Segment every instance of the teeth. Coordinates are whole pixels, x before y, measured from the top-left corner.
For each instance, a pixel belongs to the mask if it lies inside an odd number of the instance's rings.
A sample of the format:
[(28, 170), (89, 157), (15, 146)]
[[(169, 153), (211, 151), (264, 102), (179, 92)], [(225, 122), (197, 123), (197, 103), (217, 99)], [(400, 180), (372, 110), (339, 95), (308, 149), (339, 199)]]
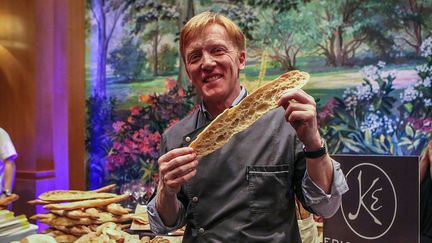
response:
[(215, 76), (210, 77), (206, 79), (205, 78), (205, 82), (210, 82), (220, 78), (221, 76), (222, 75), (217, 75)]

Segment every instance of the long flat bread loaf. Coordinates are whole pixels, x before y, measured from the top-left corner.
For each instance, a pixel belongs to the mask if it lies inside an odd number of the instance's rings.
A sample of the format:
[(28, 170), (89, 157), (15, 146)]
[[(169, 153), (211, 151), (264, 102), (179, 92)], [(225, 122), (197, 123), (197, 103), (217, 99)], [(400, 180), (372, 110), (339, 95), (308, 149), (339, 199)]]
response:
[(46, 192), (40, 195), (39, 198), (44, 201), (56, 202), (69, 201), (76, 201), (83, 200), (92, 199), (111, 198), (116, 196), (116, 194), (110, 193), (102, 193), (91, 191), (68, 190), (67, 190), (56, 190), (52, 191)]
[(48, 204), (43, 207), (44, 209), (55, 210), (66, 210), (83, 209), (88, 208), (105, 206), (110, 204), (122, 201), (128, 198), (130, 196), (127, 194), (122, 194), (124, 195), (119, 195), (111, 198), (105, 199), (96, 199), (88, 200), (58, 204)]
[(238, 105), (230, 109), (227, 109), (213, 120), (197, 137), (189, 146), (195, 149), (198, 159), (216, 150), (226, 144), (233, 135), (246, 129), (266, 113), (271, 110), (278, 107), (277, 102), (283, 93), (290, 89), (303, 87), (306, 84), (310, 77), (308, 73), (297, 71), (290, 71), (280, 76), (274, 80), (260, 87), (241, 101)]

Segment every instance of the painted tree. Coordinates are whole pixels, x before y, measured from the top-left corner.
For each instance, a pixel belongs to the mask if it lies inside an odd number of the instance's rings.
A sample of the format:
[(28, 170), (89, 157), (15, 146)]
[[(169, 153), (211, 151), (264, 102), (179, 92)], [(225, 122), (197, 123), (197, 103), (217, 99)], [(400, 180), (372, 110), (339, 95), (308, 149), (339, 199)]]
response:
[(399, 27), (404, 35), (398, 38), (403, 42), (415, 50), (416, 54), (420, 55), (420, 47), (423, 42), (428, 36), (432, 35), (431, 31), (432, 23), (432, 1), (428, 0), (398, 0), (395, 4), (392, 12), (393, 16), (399, 21), (392, 22)]
[[(267, 59), (265, 57), (267, 52), (269, 56), (272, 60), (278, 62), (284, 70), (294, 70), (297, 57), (302, 47), (308, 40), (303, 38), (300, 31), (308, 21), (299, 20), (299, 12), (295, 11), (310, 0), (297, 1), (281, 0), (253, 0), (239, 1), (227, 1), (231, 4), (226, 4), (221, 8), (221, 12), (236, 22), (243, 31), (248, 39), (248, 55), (254, 57), (261, 56), (262, 61)], [(268, 52), (263, 51), (264, 49)]]
[[(295, 11), (283, 12), (278, 13), (272, 10), (261, 11), (259, 17), (260, 21), (259, 26), (254, 33), (255, 39), (254, 43), (252, 45), (258, 47), (255, 49), (261, 49), (260, 46), (264, 44), (268, 49), (270, 58), (280, 64), (283, 70), (287, 71), (296, 69), (296, 65), (297, 59), (301, 52), (307, 53), (312, 47), (312, 43), (308, 37), (304, 33), (310, 29), (311, 22), (307, 19), (313, 18), (309, 14)], [(269, 25), (273, 28), (268, 28)]]
[(353, 64), (357, 49), (366, 41), (367, 35), (361, 31), (364, 26), (370, 23), (363, 21), (361, 14), (366, 6), (367, 0), (354, 0), (336, 1), (329, 0), (325, 1), (314, 1), (306, 5), (302, 11), (310, 11), (314, 17), (311, 20), (315, 29), (305, 33), (315, 41), (321, 54), (325, 56), (327, 64), (331, 66), (345, 66)]
[(97, 36), (97, 43), (95, 55), (96, 59), (96, 69), (95, 80), (93, 80), (91, 92), (93, 97), (94, 96), (106, 97), (106, 66), (109, 44), (119, 21), (124, 13), (134, 1), (130, 0), (88, 0), (87, 4), (92, 13), (93, 20), (96, 26)]
[(152, 50), (153, 76), (159, 75), (158, 66), (159, 64), (158, 60), (159, 48), (162, 36), (171, 30), (164, 29), (161, 22), (166, 21), (170, 21), (174, 22), (178, 17), (177, 7), (173, 1), (142, 0), (136, 0), (128, 15), (125, 18), (125, 24), (130, 24), (132, 34), (137, 36), (144, 32), (147, 27), (149, 28), (146, 33), (145, 38), (151, 41)]
[(114, 48), (109, 54), (107, 61), (111, 67), (115, 76), (119, 77), (123, 80), (130, 81), (136, 81), (141, 75), (143, 73), (146, 61), (146, 55), (137, 42), (132, 37), (128, 36), (124, 36), (121, 42), (118, 47)]
[[(185, 23), (195, 15), (195, 8), (194, 1), (192, 0), (176, 0), (176, 6), (179, 14), (177, 20), (178, 34), (180, 31)], [(177, 81), (181, 87), (186, 88), (189, 84), (184, 62), (179, 52), (179, 69), (177, 79)]]

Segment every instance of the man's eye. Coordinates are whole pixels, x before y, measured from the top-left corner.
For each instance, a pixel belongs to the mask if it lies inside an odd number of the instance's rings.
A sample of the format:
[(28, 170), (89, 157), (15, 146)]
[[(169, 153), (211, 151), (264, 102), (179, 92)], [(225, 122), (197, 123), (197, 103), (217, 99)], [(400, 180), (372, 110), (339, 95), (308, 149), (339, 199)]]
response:
[(199, 55), (197, 54), (192, 54), (194, 55), (190, 55), (189, 58), (189, 62), (193, 62), (198, 60), (199, 59)]
[(221, 54), (225, 51), (224, 50), (223, 48), (215, 48), (213, 51), (213, 53), (217, 54)]

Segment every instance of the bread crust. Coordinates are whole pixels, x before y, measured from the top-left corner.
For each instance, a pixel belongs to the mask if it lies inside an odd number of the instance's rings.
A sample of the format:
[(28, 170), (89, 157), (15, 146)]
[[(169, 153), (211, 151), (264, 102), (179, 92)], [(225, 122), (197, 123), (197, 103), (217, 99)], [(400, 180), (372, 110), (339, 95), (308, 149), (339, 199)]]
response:
[(117, 194), (109, 193), (102, 193), (91, 191), (66, 190), (56, 190), (52, 191), (46, 192), (40, 195), (39, 198), (44, 201), (55, 202), (72, 201), (76, 201), (92, 199), (109, 198), (115, 197), (116, 195)]
[(269, 111), (278, 107), (277, 102), (281, 95), (285, 92), (291, 89), (303, 87), (306, 84), (310, 77), (308, 73), (295, 70), (283, 74), (274, 80), (260, 87), (245, 98), (236, 106), (230, 109), (227, 109), (214, 119), (197, 137), (189, 146), (194, 149), (197, 155), (198, 159), (211, 153), (226, 144), (233, 135), (244, 130)]
[(99, 207), (118, 202), (122, 201), (128, 198), (130, 196), (127, 194), (123, 194), (125, 195), (121, 195), (106, 199), (95, 199), (82, 201), (72, 202), (60, 204), (61, 203), (55, 204), (48, 204), (43, 207), (44, 208), (50, 210), (66, 210), (83, 209), (88, 208)]

